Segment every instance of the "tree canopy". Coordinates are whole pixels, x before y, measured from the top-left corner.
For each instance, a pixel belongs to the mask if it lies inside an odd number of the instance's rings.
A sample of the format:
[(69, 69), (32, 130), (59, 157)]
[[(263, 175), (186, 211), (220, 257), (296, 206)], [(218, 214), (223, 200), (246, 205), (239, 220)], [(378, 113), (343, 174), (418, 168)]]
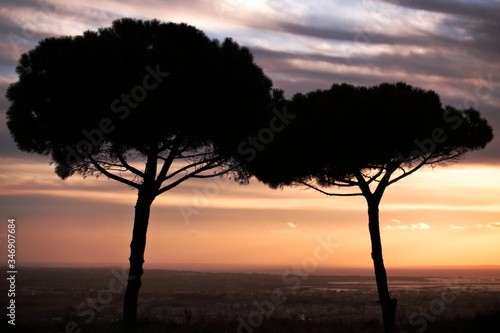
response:
[(356, 185), (356, 172), (366, 176), (368, 181), (380, 178), (386, 170), (399, 171), (401, 178), (425, 165), (441, 165), (457, 160), (467, 152), (482, 149), (493, 137), (492, 128), (477, 110), (471, 108), (463, 110), (441, 104), (440, 97), (433, 91), (417, 88), (401, 82), (393, 84), (385, 83), (372, 87), (354, 86), (347, 84), (333, 84), (330, 89), (296, 94), (288, 101), (283, 101), (288, 111), (298, 117), (254, 160), (246, 164), (246, 171), (273, 187), (311, 183), (323, 187)]
[(217, 40), (208, 38), (203, 32), (186, 24), (162, 23), (156, 20), (148, 21), (122, 19), (113, 22), (112, 27), (86, 32), (79, 36), (48, 38), (41, 41), (37, 47), (22, 55), (16, 69), (20, 80), (8, 87), (7, 98), (12, 102), (7, 114), (9, 128), (20, 150), (52, 156), (58, 176), (65, 178), (75, 173), (84, 175), (128, 170), (139, 176), (144, 175), (126, 163), (129, 157), (145, 156), (152, 153), (167, 159), (169, 152), (175, 152), (176, 157), (191, 158), (196, 163), (202, 160), (211, 161), (217, 156), (215, 141), (236, 142), (243, 139), (244, 129), (259, 125), (270, 101), (271, 81), (254, 62), (250, 51), (228, 38), (221, 43)]

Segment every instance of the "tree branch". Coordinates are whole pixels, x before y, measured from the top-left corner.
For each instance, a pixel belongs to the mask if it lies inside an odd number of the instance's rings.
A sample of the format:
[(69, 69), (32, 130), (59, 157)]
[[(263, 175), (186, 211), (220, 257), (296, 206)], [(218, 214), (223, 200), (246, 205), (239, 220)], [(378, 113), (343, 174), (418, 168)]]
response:
[(204, 171), (206, 171), (202, 168), (199, 169), (194, 171), (188, 174), (166, 186), (158, 190), (157, 195), (159, 195), (175, 187), (184, 181), (194, 176), (195, 175), (200, 172)]
[(166, 175), (172, 164), (178, 152), (180, 147), (181, 139), (177, 136), (174, 145), (170, 151), (167, 157), (164, 161), (162, 168), (157, 178), (157, 181), (159, 186), (157, 187), (160, 187), (163, 182), (163, 181), (167, 179)]
[(163, 180), (167, 180), (175, 176), (180, 173), (189, 169), (190, 168), (195, 167), (202, 164), (206, 163), (210, 163), (217, 160), (217, 158), (213, 158), (213, 159), (206, 161), (204, 160), (189, 164), (177, 170), (169, 175), (165, 176), (165, 179)]
[(359, 170), (355, 172), (354, 171), (354, 175), (358, 181), (358, 185), (362, 192), (362, 194), (365, 198), (369, 198), (372, 194), (369, 185)]
[(382, 174), (384, 170), (383, 168), (379, 168), (379, 170), (374, 176), (368, 177), (369, 179), (367, 182), (368, 185), (372, 183), (374, 181)]
[[(182, 177), (168, 185), (158, 190), (157, 195), (159, 195), (175, 187), (184, 181), (190, 178), (210, 178), (222, 175), (226, 173), (231, 170), (231, 169), (209, 175), (199, 175), (201, 172), (212, 169), (216, 168), (224, 164), (224, 160), (217, 163), (213, 163), (216, 159), (215, 157), (214, 159), (202, 167), (191, 172)], [(200, 163), (196, 163), (197, 165), (202, 164)], [(178, 170), (175, 172), (177, 173), (180, 171)]]
[(143, 178), (145, 177), (144, 173), (128, 164), (121, 154), (117, 152), (115, 152), (119, 160), (126, 169), (130, 171), (136, 175), (141, 177)]
[[(221, 176), (235, 169), (237, 167), (233, 167), (233, 168), (228, 169), (220, 172), (208, 175), (193, 175), (192, 178), (212, 178), (217, 176)], [(222, 163), (218, 163), (218, 165), (213, 165), (215, 166), (210, 167), (210, 169), (219, 167), (220, 166), (224, 164), (224, 163), (220, 162)]]
[(313, 178), (320, 179), (320, 182), (318, 183), (325, 183), (329, 185), (329, 186), (348, 187), (359, 185), (355, 182), (351, 180), (346, 179), (342, 180), (332, 180), (330, 179), (331, 177), (320, 178), (318, 174), (317, 176), (311, 177)]
[[(455, 154), (446, 156), (443, 154), (440, 158), (436, 160), (430, 161), (425, 164), (433, 165), (431, 164), (436, 164), (452, 160), (457, 160), (463, 156), (463, 154), (467, 151), (463, 151)], [(440, 155), (436, 156), (434, 157), (439, 157)], [(430, 160), (430, 158), (428, 159)]]
[(214, 153), (212, 152), (203, 152), (203, 153), (188, 155), (182, 155), (182, 154), (178, 157), (181, 158), (189, 159), (192, 158), (198, 158), (202, 156), (206, 156)]
[(339, 183), (335, 181), (332, 182), (328, 181), (326, 182), (333, 186), (344, 187), (350, 187), (358, 185), (358, 184), (359, 183), (348, 180), (344, 180), (346, 181), (340, 181), (343, 183)]
[(403, 174), (399, 176), (392, 180), (388, 181), (387, 186), (388, 186), (400, 180), (401, 179), (406, 177), (410, 175), (425, 165), (430, 158), (430, 155), (428, 158), (424, 158), (416, 167), (411, 170), (407, 172), (403, 169)]
[(158, 156), (157, 151), (153, 151), (151, 149), (149, 153), (147, 156), (146, 164), (144, 174), (144, 183), (152, 184), (152, 183), (156, 182), (158, 163)]
[(121, 164), (111, 163), (106, 161), (96, 160), (95, 159), (96, 163), (97, 163), (102, 166), (104, 165), (108, 168), (107, 170), (121, 171), (122, 172), (128, 170)]
[(144, 148), (145, 147), (139, 147), (134, 145), (133, 148), (142, 154), (146, 156), (149, 154), (149, 150)]
[(327, 192), (318, 188), (318, 187), (312, 185), (308, 183), (303, 181), (299, 181), (298, 183), (304, 185), (317, 191), (323, 194), (330, 196), (360, 196), (364, 194), (360, 193), (350, 193), (346, 194), (338, 193), (333, 193)]
[(379, 198), (380, 201), (382, 197), (385, 190), (389, 185), (390, 178), (393, 173), (397, 168), (398, 167), (394, 165), (393, 167), (389, 167), (384, 170), (386, 170), (384, 175), (382, 179), (379, 183), (373, 194), (374, 194), (375, 197)]
[(114, 180), (118, 181), (135, 188), (139, 189), (140, 185), (127, 179), (123, 178), (111, 173), (102, 167), (97, 161), (93, 159), (91, 155), (87, 155), (87, 156), (91, 162), (101, 173)]

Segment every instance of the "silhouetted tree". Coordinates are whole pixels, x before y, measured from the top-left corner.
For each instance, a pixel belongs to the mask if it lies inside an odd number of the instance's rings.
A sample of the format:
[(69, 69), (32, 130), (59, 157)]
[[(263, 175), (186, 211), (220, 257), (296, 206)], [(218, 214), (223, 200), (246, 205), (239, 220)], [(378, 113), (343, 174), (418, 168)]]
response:
[[(371, 239), (372, 253), (379, 298), (383, 314), (383, 320), (386, 332), (393, 332), (395, 328), (395, 314), (397, 301), (390, 296), (383, 259), (379, 225), (379, 205), (385, 190), (390, 185), (410, 175), (425, 165), (442, 165), (455, 161), (467, 152), (482, 149), (493, 137), (492, 129), (475, 109), (459, 110), (450, 106), (443, 107), (437, 94), (432, 91), (427, 91), (402, 83), (391, 84), (385, 83), (372, 87), (356, 87), (346, 84), (335, 84), (328, 90), (319, 90), (305, 94), (297, 94), (289, 101), (281, 101), (296, 118), (273, 142), (252, 159), (239, 155), (244, 167), (241, 171), (241, 179), (254, 175), (261, 181), (274, 188), (286, 186), (307, 186), (330, 196), (364, 196), (368, 205), (369, 229)], [(343, 188), (357, 186), (361, 192), (349, 193), (342, 191), (335, 193), (326, 192), (325, 188), (332, 187)]]
[(86, 32), (79, 36), (42, 39), (37, 47), (22, 55), (16, 70), (20, 79), (9, 87), (6, 95), (11, 104), (7, 114), (8, 127), (20, 150), (51, 156), (57, 175), (63, 179), (78, 174), (84, 177), (91, 175), (103, 175), (138, 190), (131, 247), (129, 276), (124, 305), (124, 321), (126, 327), (135, 325), (137, 316), (137, 300), (142, 277), (147, 228), (151, 205), (157, 196), (171, 189), (188, 179), (216, 176), (228, 171), (226, 153), (221, 155), (217, 143), (222, 141), (226, 150), (236, 149), (236, 143), (245, 139), (245, 132), (262, 127), (262, 117), (270, 107), (272, 82), (253, 61), (251, 52), (228, 38), (222, 43), (208, 38), (203, 32), (186, 24), (162, 23), (156, 20), (144, 21), (125, 18), (114, 21), (111, 27)]

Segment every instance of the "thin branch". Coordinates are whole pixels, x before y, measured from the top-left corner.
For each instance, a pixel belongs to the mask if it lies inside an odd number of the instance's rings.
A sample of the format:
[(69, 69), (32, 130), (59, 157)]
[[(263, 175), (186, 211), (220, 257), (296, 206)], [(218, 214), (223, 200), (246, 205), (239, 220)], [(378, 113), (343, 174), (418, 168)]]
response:
[(192, 177), (198, 173), (199, 173), (206, 170), (207, 169), (201, 168), (199, 169), (194, 171), (188, 174), (166, 186), (158, 190), (157, 195), (159, 195), (175, 187), (184, 181)]
[(426, 164), (430, 157), (426, 158), (424, 158), (416, 167), (411, 170), (406, 172), (403, 170), (404, 173), (403, 174), (388, 182), (387, 185), (388, 186), (400, 180), (401, 179), (406, 177), (410, 175), (419, 169)]
[(372, 183), (373, 181), (377, 181), (378, 183), (377, 177), (378, 179), (383, 172), (384, 170), (384, 168), (379, 168), (379, 170), (374, 176), (368, 177), (369, 179), (367, 182), (368, 185)]
[(190, 178), (191, 176), (189, 175), (187, 175), (170, 184), (158, 190), (157, 195), (157, 196), (175, 187), (184, 181)]
[(129, 180), (118, 176), (112, 173), (111, 173), (102, 167), (97, 161), (93, 159), (91, 155), (87, 156), (92, 163), (101, 173), (114, 180), (118, 181), (135, 188), (139, 189), (140, 185)]
[(209, 155), (213, 154), (213, 152), (204, 152), (202, 153), (190, 155), (182, 155), (182, 154), (178, 157), (180, 158), (184, 158), (188, 159), (192, 158), (196, 158)]
[(225, 173), (226, 173), (226, 171), (224, 172), (218, 173), (211, 175), (197, 175), (201, 172), (215, 168), (223, 164), (223, 162), (218, 163), (214, 164), (211, 162), (204, 165), (204, 166), (189, 173), (168, 185), (158, 190), (157, 195), (159, 195), (175, 187), (184, 181), (190, 178), (209, 178), (221, 175)]
[(136, 175), (141, 177), (143, 178), (145, 177), (144, 173), (128, 164), (121, 154), (120, 153), (116, 153), (117, 156), (119, 160), (126, 169), (130, 171)]
[(106, 161), (96, 160), (95, 161), (101, 165), (104, 165), (112, 167), (117, 167), (123, 169), (121, 170), (126, 170), (122, 164), (112, 163)]
[(303, 181), (299, 181), (298, 183), (299, 183), (315, 190), (323, 194), (330, 196), (360, 196), (364, 194), (360, 193), (347, 193), (349, 194), (333, 193), (327, 192), (318, 188), (318, 187), (312, 185), (308, 183)]
[[(355, 182), (351, 180), (343, 179), (345, 180), (339, 180), (339, 182), (335, 181), (336, 180), (332, 181), (328, 179), (322, 179), (322, 183), (323, 182), (327, 183), (332, 186), (345, 187), (357, 186), (358, 185), (357, 182)], [(317, 176), (316, 178), (318, 178)]]
[[(211, 178), (224, 175), (225, 174), (236, 168), (237, 167), (232, 167), (234, 168), (227, 169), (217, 173), (206, 175), (193, 175), (192, 178)], [(222, 163), (218, 163), (218, 165), (216, 165), (210, 168), (211, 169), (216, 168), (224, 164)]]
[(177, 170), (169, 175), (165, 176), (165, 179), (163, 180), (167, 180), (171, 178), (184, 171), (188, 170), (188, 169), (205, 163), (209, 163), (213, 162), (217, 160), (217, 158), (213, 158), (213, 159), (206, 161), (204, 160), (189, 164)]
[(358, 185), (358, 184), (359, 183), (348, 180), (344, 180), (340, 183), (333, 181), (334, 182), (327, 181), (330, 185), (334, 186), (343, 187), (350, 187)]
[(463, 156), (464, 152), (460, 152), (453, 155), (448, 156), (444, 156), (441, 158), (440, 159), (429, 162), (428, 164), (433, 165), (431, 164), (436, 164), (452, 160), (456, 160)]
[(169, 145), (164, 143), (163, 141), (162, 143), (162, 147), (159, 147), (158, 150), (158, 154), (166, 150), (170, 150), (168, 149), (172, 150), (171, 149)]

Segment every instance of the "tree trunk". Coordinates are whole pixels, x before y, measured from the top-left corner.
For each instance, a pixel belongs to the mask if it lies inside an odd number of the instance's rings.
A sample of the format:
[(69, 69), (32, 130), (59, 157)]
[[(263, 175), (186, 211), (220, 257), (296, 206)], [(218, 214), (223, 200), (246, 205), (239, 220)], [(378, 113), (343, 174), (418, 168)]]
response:
[(390, 333), (395, 332), (395, 316), (397, 304), (397, 300), (395, 298), (391, 298), (389, 292), (386, 272), (383, 260), (382, 251), (379, 222), (379, 199), (373, 197), (367, 198), (368, 204), (369, 227), (372, 249), (371, 255), (373, 260), (376, 280), (379, 297), (379, 301), (382, 309), (382, 314), (385, 333)]
[(131, 251), (129, 260), (130, 264), (127, 287), (125, 292), (123, 314), (123, 323), (126, 332), (135, 332), (137, 325), (137, 307), (139, 290), (142, 284), (141, 279), (143, 272), (144, 255), (146, 243), (146, 236), (150, 213), (150, 208), (155, 196), (150, 194), (145, 189), (140, 189), (135, 209), (135, 214), (132, 240), (130, 245)]

